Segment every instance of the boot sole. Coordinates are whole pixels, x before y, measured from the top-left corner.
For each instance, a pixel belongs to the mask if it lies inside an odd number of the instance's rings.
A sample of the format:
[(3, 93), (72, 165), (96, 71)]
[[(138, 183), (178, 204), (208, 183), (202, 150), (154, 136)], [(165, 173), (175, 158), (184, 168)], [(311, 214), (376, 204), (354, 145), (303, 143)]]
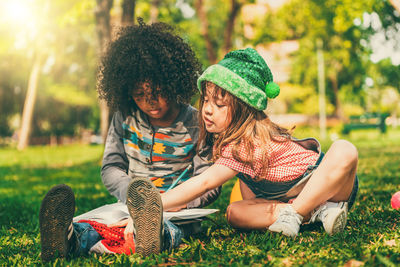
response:
[(147, 178), (135, 177), (133, 181), (130, 183), (127, 194), (127, 205), (130, 216), (133, 220), (136, 232), (135, 239), (135, 251), (143, 256), (148, 256), (152, 254), (158, 254), (161, 250), (161, 239), (162, 221), (163, 209), (160, 194), (151, 181)]
[(73, 217), (75, 208), (75, 200), (73, 192), (71, 188), (65, 185), (57, 185), (48, 191), (41, 204), (39, 215), (39, 222), (41, 238), (41, 257), (44, 262), (50, 261), (56, 257), (66, 257), (69, 251), (68, 238), (68, 234), (71, 230)]

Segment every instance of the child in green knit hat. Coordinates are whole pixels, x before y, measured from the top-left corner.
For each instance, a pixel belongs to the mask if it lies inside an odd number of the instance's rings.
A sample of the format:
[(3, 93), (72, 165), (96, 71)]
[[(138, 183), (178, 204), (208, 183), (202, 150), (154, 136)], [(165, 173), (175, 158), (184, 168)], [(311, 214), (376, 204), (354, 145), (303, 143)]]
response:
[(208, 190), (218, 187), (234, 177), (239, 177), (243, 200), (230, 204), (227, 209), (227, 220), (233, 227), (245, 229), (267, 229), (289, 236), (297, 236), (302, 222), (322, 222), (325, 232), (332, 234), (343, 231), (346, 225), (348, 208), (353, 205), (358, 189), (358, 181), (356, 173), (358, 157), (356, 147), (347, 141), (339, 140), (333, 143), (326, 154), (322, 153), (318, 141), (312, 138), (298, 140), (292, 137), (289, 131), (272, 122), (264, 112), (267, 106), (267, 99), (276, 97), (279, 93), (279, 86), (273, 82), (273, 77), (269, 68), (263, 58), (252, 48), (230, 52), (219, 63), (208, 67), (198, 80), (198, 87), (201, 92), (200, 106), (202, 123), (201, 124), (200, 141), (213, 147), (213, 165), (204, 172), (161, 196), (164, 209), (177, 207), (199, 196)]

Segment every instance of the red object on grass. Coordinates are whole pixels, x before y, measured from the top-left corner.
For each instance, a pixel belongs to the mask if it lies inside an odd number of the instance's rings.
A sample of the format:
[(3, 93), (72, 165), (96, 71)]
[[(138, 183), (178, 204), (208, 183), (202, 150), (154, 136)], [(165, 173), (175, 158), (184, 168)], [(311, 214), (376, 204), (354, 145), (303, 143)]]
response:
[(135, 245), (133, 240), (124, 240), (124, 228), (116, 227), (109, 227), (104, 224), (89, 220), (81, 220), (78, 222), (82, 222), (90, 224), (99, 234), (103, 238), (100, 242), (110, 251), (117, 254), (125, 254), (129, 255), (135, 252)]
[(394, 193), (391, 199), (391, 205), (393, 209), (399, 209), (400, 207), (400, 191), (399, 191), (395, 193)]

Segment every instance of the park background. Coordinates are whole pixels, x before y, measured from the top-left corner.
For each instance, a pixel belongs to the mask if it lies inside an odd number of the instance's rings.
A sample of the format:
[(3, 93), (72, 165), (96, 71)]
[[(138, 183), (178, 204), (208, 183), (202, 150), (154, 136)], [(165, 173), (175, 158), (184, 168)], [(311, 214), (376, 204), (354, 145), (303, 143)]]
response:
[[(136, 256), (97, 256), (69, 261), (56, 261), (60, 265), (143, 264), (178, 265), (194, 264), (203, 265), (233, 264), (242, 265), (394, 265), (400, 262), (399, 212), (390, 208), (390, 196), (400, 188), (400, 120), (400, 0), (291, 0), (283, 1), (253, 0), (150, 0), (0, 0), (0, 265), (40, 265), (40, 238), (38, 232), (38, 211), (42, 197), (52, 185), (62, 182), (72, 186), (77, 196), (77, 215), (114, 200), (102, 185), (99, 173), (104, 139), (112, 112), (97, 98), (96, 75), (99, 61), (109, 42), (115, 38), (119, 27), (134, 24), (139, 16), (147, 23), (159, 21), (174, 25), (179, 33), (194, 49), (204, 68), (220, 60), (227, 51), (240, 48), (253, 47), (265, 58), (281, 88), (281, 96), (269, 102), (267, 110), (273, 120), (290, 128), (295, 126), (294, 135), (298, 137), (314, 136), (321, 139), (325, 150), (334, 139), (343, 137), (355, 143), (360, 153), (359, 175), (360, 179), (359, 201), (350, 214), (348, 226), (345, 233), (330, 237), (318, 228), (307, 229), (295, 240), (268, 233), (236, 231), (228, 226), (223, 216), (233, 182), (224, 187), (223, 194), (212, 207), (222, 209), (220, 213), (204, 225), (205, 233), (187, 241), (182, 248), (145, 259)], [(387, 129), (383, 134), (379, 128), (357, 130), (345, 135), (343, 130), (352, 117), (384, 113)], [(377, 124), (377, 118), (368, 119), (362, 117), (358, 124)], [(191, 103), (196, 106), (196, 96)]]

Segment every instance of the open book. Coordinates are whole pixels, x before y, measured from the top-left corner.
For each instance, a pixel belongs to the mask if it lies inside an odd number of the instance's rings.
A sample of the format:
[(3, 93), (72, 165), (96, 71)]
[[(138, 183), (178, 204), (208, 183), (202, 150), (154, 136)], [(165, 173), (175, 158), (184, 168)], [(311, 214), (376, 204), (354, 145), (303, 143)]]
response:
[[(77, 222), (81, 220), (91, 220), (99, 222), (99, 223), (108, 224), (114, 223), (126, 218), (130, 217), (126, 204), (119, 202), (117, 203), (105, 205), (75, 217), (72, 221)], [(211, 214), (215, 213), (219, 211), (218, 209), (208, 209), (199, 208), (195, 209), (184, 209), (180, 211), (176, 212), (164, 212), (163, 215), (164, 218), (175, 222), (192, 221), (198, 221), (202, 219)]]

